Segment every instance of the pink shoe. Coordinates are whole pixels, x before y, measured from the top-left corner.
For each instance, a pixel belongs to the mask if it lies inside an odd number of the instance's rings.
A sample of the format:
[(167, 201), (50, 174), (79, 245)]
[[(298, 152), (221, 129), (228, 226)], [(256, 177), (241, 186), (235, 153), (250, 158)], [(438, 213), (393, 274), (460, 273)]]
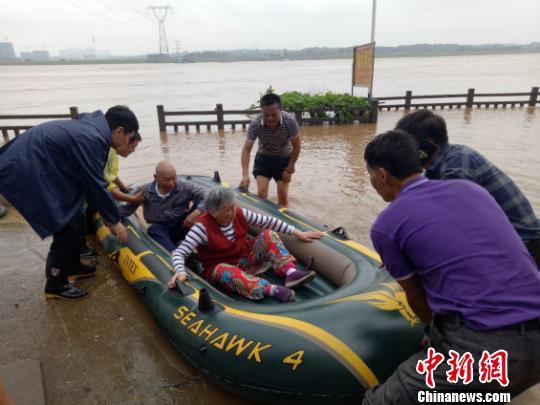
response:
[(298, 287), (306, 283), (311, 281), (315, 278), (316, 274), (314, 271), (305, 271), (297, 270), (286, 276), (285, 283), (285, 287), (289, 288), (293, 288)]
[(292, 290), (288, 288), (281, 286), (276, 286), (276, 289), (274, 294), (273, 297), (279, 301), (283, 303), (288, 303), (294, 300), (295, 292)]

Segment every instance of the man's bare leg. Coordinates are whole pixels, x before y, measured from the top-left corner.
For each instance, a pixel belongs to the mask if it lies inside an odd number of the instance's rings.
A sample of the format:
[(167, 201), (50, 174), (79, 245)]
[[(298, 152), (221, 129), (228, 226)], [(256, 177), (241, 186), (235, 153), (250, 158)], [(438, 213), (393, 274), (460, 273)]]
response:
[(278, 203), (284, 207), (288, 207), (288, 194), (289, 182), (279, 181), (278, 180), (277, 185)]
[(260, 175), (256, 177), (257, 187), (257, 192), (258, 196), (264, 199), (268, 199), (268, 195), (270, 179), (264, 176)]

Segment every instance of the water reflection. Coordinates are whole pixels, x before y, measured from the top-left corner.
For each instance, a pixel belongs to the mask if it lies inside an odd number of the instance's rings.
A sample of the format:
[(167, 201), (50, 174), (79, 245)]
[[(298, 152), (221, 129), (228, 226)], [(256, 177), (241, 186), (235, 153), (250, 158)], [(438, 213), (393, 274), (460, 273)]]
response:
[[(369, 228), (376, 216), (386, 206), (370, 186), (363, 158), (364, 147), (375, 134), (391, 129), (404, 113), (400, 111), (380, 113), (378, 124), (302, 127), (302, 151), (290, 190), (290, 200), (291, 208), (330, 226), (346, 225), (349, 232), (356, 240), (369, 245)], [(535, 110), (514, 109), (502, 110), (464, 110), (436, 111), (446, 119), (451, 142), (466, 144), (478, 150), (512, 176), (529, 197), (536, 210), (540, 213), (540, 188), (536, 174), (540, 168), (540, 144), (537, 138), (540, 131), (540, 121)], [(148, 135), (132, 158), (121, 160), (121, 173), (129, 182), (150, 179), (156, 162), (163, 158), (169, 158), (176, 166), (179, 173), (188, 173), (212, 175), (215, 170), (219, 170), (223, 179), (235, 187), (241, 178), (240, 153), (247, 133), (241, 130), (205, 133), (181, 133), (164, 135), (154, 138)], [(271, 185), (270, 199), (277, 202), (275, 186)], [(252, 191), (256, 190), (252, 181)]]

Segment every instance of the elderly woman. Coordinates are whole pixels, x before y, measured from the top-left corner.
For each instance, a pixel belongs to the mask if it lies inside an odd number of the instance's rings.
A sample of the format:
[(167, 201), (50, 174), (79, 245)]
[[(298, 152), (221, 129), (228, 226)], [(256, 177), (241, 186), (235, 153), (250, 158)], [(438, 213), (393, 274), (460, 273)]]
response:
[[(197, 222), (190, 230), (183, 241), (174, 252), (172, 258), (175, 274), (169, 282), (169, 287), (173, 289), (177, 280), (183, 281), (188, 277), (184, 265), (186, 257), (196, 250), (202, 262), (204, 270), (202, 276), (211, 283), (226, 290), (254, 300), (261, 299), (266, 296), (271, 296), (282, 302), (291, 302), (294, 297), (294, 292), (291, 288), (301, 286), (315, 277), (314, 271), (301, 271), (296, 268), (296, 260), (287, 250), (277, 233), (293, 235), (302, 242), (311, 242), (315, 239), (319, 239), (323, 234), (317, 231), (303, 232), (296, 229), (292, 226), (273, 217), (267, 216), (237, 207), (233, 190), (222, 187), (215, 187), (208, 192), (205, 199), (206, 212), (198, 218)], [(266, 280), (255, 275), (263, 261), (270, 261), (276, 274), (285, 278), (285, 286), (271, 284)], [(250, 225), (266, 229), (253, 239), (247, 238)]]

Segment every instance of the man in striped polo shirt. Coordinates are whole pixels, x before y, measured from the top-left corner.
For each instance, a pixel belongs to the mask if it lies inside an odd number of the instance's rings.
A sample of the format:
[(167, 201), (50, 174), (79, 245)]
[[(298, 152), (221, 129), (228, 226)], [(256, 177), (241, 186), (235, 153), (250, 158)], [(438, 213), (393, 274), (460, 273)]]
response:
[(250, 182), (249, 175), (249, 168), (250, 156), (254, 143), (258, 138), (258, 150), (254, 160), (253, 174), (256, 179), (258, 196), (267, 199), (270, 180), (274, 179), (277, 184), (278, 203), (283, 206), (288, 206), (288, 190), (292, 175), (295, 171), (295, 164), (299, 156), (301, 148), (298, 123), (293, 115), (281, 110), (281, 98), (275, 94), (267, 94), (261, 98), (260, 104), (262, 111), (260, 115), (256, 116), (251, 123), (248, 130), (247, 138), (242, 151), (241, 160), (243, 175), (239, 188), (247, 190)]

